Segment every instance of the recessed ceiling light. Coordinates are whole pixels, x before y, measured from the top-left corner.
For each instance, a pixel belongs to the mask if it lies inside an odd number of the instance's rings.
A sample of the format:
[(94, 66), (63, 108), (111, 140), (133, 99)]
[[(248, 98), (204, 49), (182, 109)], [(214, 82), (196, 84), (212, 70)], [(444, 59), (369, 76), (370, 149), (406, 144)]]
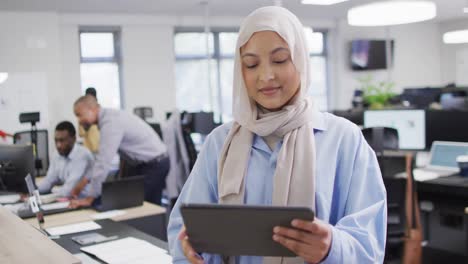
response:
[(349, 0), (302, 0), (301, 2), (302, 4), (319, 5), (331, 5), (347, 1)]
[(468, 30), (456, 30), (458, 31), (453, 31), (444, 33), (443, 38), (443, 42), (447, 44), (451, 44), (468, 43)]
[(468, 13), (468, 7), (464, 7), (463, 10), (464, 13)]
[(8, 73), (6, 72), (0, 72), (0, 84), (4, 82), (8, 79)]
[(355, 26), (383, 26), (404, 24), (418, 22), (428, 20), (434, 18), (436, 15), (436, 5), (430, 1), (384, 1), (382, 2), (377, 2), (363, 5), (351, 8), (348, 12), (348, 24)]

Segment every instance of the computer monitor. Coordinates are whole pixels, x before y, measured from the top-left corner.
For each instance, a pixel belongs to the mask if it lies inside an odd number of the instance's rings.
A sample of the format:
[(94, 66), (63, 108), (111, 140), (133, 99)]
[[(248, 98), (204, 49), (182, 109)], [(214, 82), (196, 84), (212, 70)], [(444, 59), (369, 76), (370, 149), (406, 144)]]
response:
[[(40, 162), (39, 167), (36, 163), (37, 174), (41, 176), (46, 175), (49, 165), (49, 154), (48, 135), (48, 131), (44, 129), (45, 130), (37, 130), (37, 158)], [(14, 134), (14, 144), (21, 145), (31, 145), (31, 131), (21, 131)]]
[(12, 191), (26, 193), (28, 192), (27, 186), (25, 181), (25, 177), (29, 174), (31, 174), (34, 180), (35, 173), (34, 158), (33, 153), (33, 149), (31, 145), (24, 146), (18, 145), (8, 145), (0, 144), (0, 164), (2, 164), (0, 170), (0, 174), (2, 182), (5, 186), (0, 186), (2, 188), (6, 187), (6, 191)]
[(400, 96), (400, 100), (409, 102), (411, 106), (418, 108), (427, 108), (433, 103), (439, 101), (440, 96), (442, 92), (442, 88), (433, 88), (428, 87), (424, 88), (405, 88)]
[(468, 142), (468, 111), (438, 110), (427, 110), (426, 113), (426, 145), (429, 149), (434, 141), (443, 141), (464, 142)]
[(425, 121), (425, 111), (413, 109), (411, 110), (372, 110), (364, 112), (364, 128), (373, 127), (388, 127), (397, 129), (399, 137), (399, 149), (414, 150), (418, 150), (425, 149), (426, 145), (425, 134), (426, 130)]

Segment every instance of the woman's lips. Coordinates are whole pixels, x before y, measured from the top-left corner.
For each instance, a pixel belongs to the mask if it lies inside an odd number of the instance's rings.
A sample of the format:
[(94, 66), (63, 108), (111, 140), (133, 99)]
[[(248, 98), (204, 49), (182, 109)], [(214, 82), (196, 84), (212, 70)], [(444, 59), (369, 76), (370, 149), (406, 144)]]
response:
[(281, 87), (264, 87), (259, 90), (259, 92), (265, 95), (269, 96), (273, 95), (278, 92)]

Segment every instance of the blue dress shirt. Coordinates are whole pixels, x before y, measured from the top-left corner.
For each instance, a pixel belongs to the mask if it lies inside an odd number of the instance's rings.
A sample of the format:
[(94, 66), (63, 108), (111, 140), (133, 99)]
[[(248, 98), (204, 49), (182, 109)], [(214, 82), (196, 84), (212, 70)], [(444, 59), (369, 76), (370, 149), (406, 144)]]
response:
[[(328, 255), (322, 263), (383, 263), (386, 234), (387, 213), (385, 189), (375, 154), (365, 140), (359, 128), (347, 120), (328, 113), (315, 113), (313, 121), (316, 146), (316, 216), (332, 225), (332, 244)], [(178, 236), (183, 223), (180, 211), (180, 203), (218, 203), (217, 176), (218, 159), (225, 139), (232, 124), (225, 124), (212, 132), (207, 138), (188, 179), (171, 214), (168, 227), (168, 238), (170, 250), (174, 263), (188, 263), (183, 254)], [(278, 154), (283, 141), (278, 142), (276, 147), (272, 152), (261, 136), (255, 136), (248, 165), (244, 200), (245, 204), (268, 205), (272, 204), (273, 178)], [(235, 263), (262, 263), (262, 257), (252, 256), (238, 256)], [(205, 263), (222, 263), (220, 256), (202, 253)]]

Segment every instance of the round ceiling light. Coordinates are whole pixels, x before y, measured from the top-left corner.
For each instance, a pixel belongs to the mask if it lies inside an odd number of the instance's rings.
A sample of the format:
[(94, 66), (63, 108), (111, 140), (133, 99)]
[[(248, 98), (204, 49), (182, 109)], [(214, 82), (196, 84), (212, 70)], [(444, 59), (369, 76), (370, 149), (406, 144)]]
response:
[(430, 1), (385, 1), (381, 2), (372, 3), (354, 7), (349, 10), (347, 16), (349, 25), (356, 26), (384, 26), (404, 24), (418, 22), (433, 19), (436, 15), (436, 5)]
[(452, 31), (444, 33), (443, 38), (443, 42), (447, 44), (451, 44), (468, 43), (468, 30), (458, 30), (456, 31)]

